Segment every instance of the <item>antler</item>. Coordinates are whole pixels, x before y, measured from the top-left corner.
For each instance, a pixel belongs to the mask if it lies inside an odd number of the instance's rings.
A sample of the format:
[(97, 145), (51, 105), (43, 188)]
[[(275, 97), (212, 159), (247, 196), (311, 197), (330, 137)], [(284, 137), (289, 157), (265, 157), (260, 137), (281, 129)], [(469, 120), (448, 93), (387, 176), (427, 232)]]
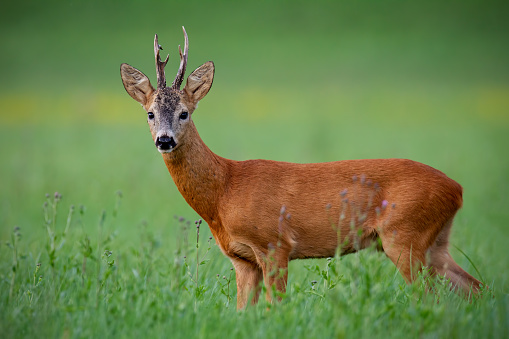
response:
[(172, 84), (172, 88), (179, 90), (184, 78), (186, 68), (187, 64), (188, 52), (188, 37), (185, 29), (183, 25), (182, 27), (185, 38), (185, 43), (184, 52), (183, 54), (180, 45), (179, 46), (180, 60), (181, 58), (180, 66), (177, 74)]
[[(166, 86), (165, 72), (164, 69), (169, 59), (169, 54), (166, 58), (164, 62), (161, 61), (160, 56), (160, 51), (163, 48), (158, 43), (158, 37), (156, 33), (154, 41), (154, 50), (156, 63), (157, 81), (157, 88), (165, 88)], [(186, 31), (184, 27), (182, 27), (184, 33), (185, 39), (185, 43), (184, 52), (183, 54), (181, 48), (179, 44), (179, 52), (181, 61), (180, 66), (175, 79), (172, 84), (172, 88), (179, 90), (184, 78), (186, 68), (187, 64), (188, 52), (188, 37)]]
[(166, 86), (165, 72), (164, 69), (169, 59), (169, 54), (166, 58), (164, 62), (161, 62), (160, 55), (159, 51), (163, 49), (162, 48), (158, 43), (158, 37), (156, 33), (155, 37), (154, 42), (154, 49), (156, 65), (157, 79), (157, 88), (165, 88)]

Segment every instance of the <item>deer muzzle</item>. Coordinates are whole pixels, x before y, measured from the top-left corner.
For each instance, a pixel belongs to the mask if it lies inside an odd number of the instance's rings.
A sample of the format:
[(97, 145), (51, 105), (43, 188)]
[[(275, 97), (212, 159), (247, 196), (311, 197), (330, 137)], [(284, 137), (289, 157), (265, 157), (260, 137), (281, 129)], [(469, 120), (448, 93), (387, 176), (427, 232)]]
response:
[(172, 151), (177, 145), (176, 141), (175, 140), (172, 136), (163, 135), (157, 137), (155, 143), (156, 146), (161, 153), (167, 153)]

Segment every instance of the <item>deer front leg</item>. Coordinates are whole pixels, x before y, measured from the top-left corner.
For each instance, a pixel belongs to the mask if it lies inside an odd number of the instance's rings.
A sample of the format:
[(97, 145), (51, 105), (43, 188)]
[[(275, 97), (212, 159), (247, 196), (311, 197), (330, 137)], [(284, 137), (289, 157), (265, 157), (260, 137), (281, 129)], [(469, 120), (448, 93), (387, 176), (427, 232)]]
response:
[(243, 259), (237, 258), (232, 258), (231, 260), (235, 268), (237, 287), (237, 309), (239, 310), (244, 309), (247, 305), (249, 298), (251, 298), (251, 304), (255, 304), (258, 300), (261, 289), (260, 287), (260, 283), (263, 277), (262, 270), (259, 266)]
[(265, 280), (265, 284), (267, 289), (267, 293), (266, 298), (270, 302), (276, 297), (279, 302), (282, 299), (281, 294), (285, 294), (286, 290), (288, 274), (288, 261), (279, 263), (267, 266), (267, 270), (264, 272)]
[(288, 273), (288, 267), (289, 257), (288, 252), (280, 248), (275, 249), (271, 248), (269, 251), (268, 255), (262, 256), (260, 261), (260, 265), (262, 268), (264, 283), (267, 289), (266, 299), (271, 303), (275, 296), (278, 301), (281, 301), (281, 294), (286, 292)]

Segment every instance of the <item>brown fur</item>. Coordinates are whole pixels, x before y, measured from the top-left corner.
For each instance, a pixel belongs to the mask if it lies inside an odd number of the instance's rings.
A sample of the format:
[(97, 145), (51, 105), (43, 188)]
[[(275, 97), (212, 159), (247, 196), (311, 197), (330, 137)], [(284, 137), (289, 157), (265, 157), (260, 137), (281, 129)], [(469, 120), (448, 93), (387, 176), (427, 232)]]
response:
[[(415, 278), (415, 271), (423, 264), (429, 265), (434, 272), (445, 276), (467, 293), (472, 286), (476, 292), (481, 283), (461, 269), (453, 260), (447, 249), (449, 233), (453, 217), (462, 204), (462, 187), (441, 172), (423, 164), (401, 159), (356, 160), (314, 164), (296, 164), (263, 160), (235, 161), (222, 158), (212, 153), (202, 141), (194, 127), (188, 132), (193, 141), (185, 147), (163, 156), (166, 165), (183, 197), (209, 225), (220, 248), (233, 262), (238, 275), (238, 308), (245, 307), (247, 291), (258, 291), (257, 286), (261, 278), (259, 271), (267, 275), (267, 260), (270, 250), (269, 244), (281, 243), (276, 257), (277, 267), (286, 269), (289, 260), (305, 258), (334, 256), (338, 243), (336, 226), (341, 210), (340, 193), (344, 188), (351, 192), (372, 190), (367, 183), (362, 185), (359, 178), (354, 182), (352, 178), (362, 173), (381, 188), (373, 200), (371, 212), (386, 199), (390, 205), (377, 217), (376, 213), (368, 213), (367, 219), (357, 226), (362, 229), (361, 237), (369, 241), (360, 241), (359, 248), (353, 248), (353, 240), (342, 249), (344, 253), (351, 253), (371, 245), (373, 239), (380, 238), (383, 249), (409, 283)], [(284, 235), (280, 236), (278, 219), (283, 205), (291, 217), (284, 220)], [(340, 242), (344, 243), (350, 231), (350, 223), (343, 223), (340, 230)], [(286, 283), (286, 275), (275, 281), (268, 281), (268, 285), (276, 283), (280, 290), (284, 290)], [(349, 205), (368, 200), (358, 193), (349, 201)], [(330, 210), (325, 209), (331, 203)], [(425, 261), (428, 254), (430, 261)]]
[[(126, 90), (149, 111), (173, 123), (165, 124), (179, 145), (169, 153), (163, 153), (163, 159), (179, 191), (190, 206), (207, 222), (218, 245), (224, 254), (230, 258), (236, 271), (238, 309), (244, 308), (249, 300), (257, 302), (260, 290), (259, 285), (262, 278), (269, 289), (274, 285), (279, 292), (286, 290), (288, 261), (295, 259), (329, 257), (334, 255), (339, 245), (342, 254), (355, 252), (380, 241), (382, 249), (408, 282), (414, 281), (416, 270), (427, 264), (434, 274), (444, 275), (465, 292), (478, 291), (480, 283), (457, 265), (448, 252), (448, 240), (453, 218), (462, 204), (462, 187), (443, 173), (424, 164), (402, 159), (353, 160), (311, 164), (300, 164), (263, 160), (234, 161), (217, 156), (202, 141), (191, 119), (183, 124), (175, 117), (185, 109), (191, 114), (212, 85), (214, 66), (209, 61), (189, 76), (186, 86), (182, 91), (171, 89), (167, 95), (179, 96), (172, 107), (164, 107), (159, 104), (163, 91), (153, 89), (144, 74), (124, 63), (120, 69)], [(154, 140), (162, 127), (149, 123)]]

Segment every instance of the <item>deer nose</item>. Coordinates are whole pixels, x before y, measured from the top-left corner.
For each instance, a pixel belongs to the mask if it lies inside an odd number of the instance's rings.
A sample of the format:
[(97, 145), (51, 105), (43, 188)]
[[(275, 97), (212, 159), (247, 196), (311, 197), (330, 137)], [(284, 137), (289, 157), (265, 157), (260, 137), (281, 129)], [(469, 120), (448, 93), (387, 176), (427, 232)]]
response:
[(172, 149), (177, 145), (173, 137), (169, 137), (164, 135), (156, 138), (155, 146), (162, 150), (168, 150)]

